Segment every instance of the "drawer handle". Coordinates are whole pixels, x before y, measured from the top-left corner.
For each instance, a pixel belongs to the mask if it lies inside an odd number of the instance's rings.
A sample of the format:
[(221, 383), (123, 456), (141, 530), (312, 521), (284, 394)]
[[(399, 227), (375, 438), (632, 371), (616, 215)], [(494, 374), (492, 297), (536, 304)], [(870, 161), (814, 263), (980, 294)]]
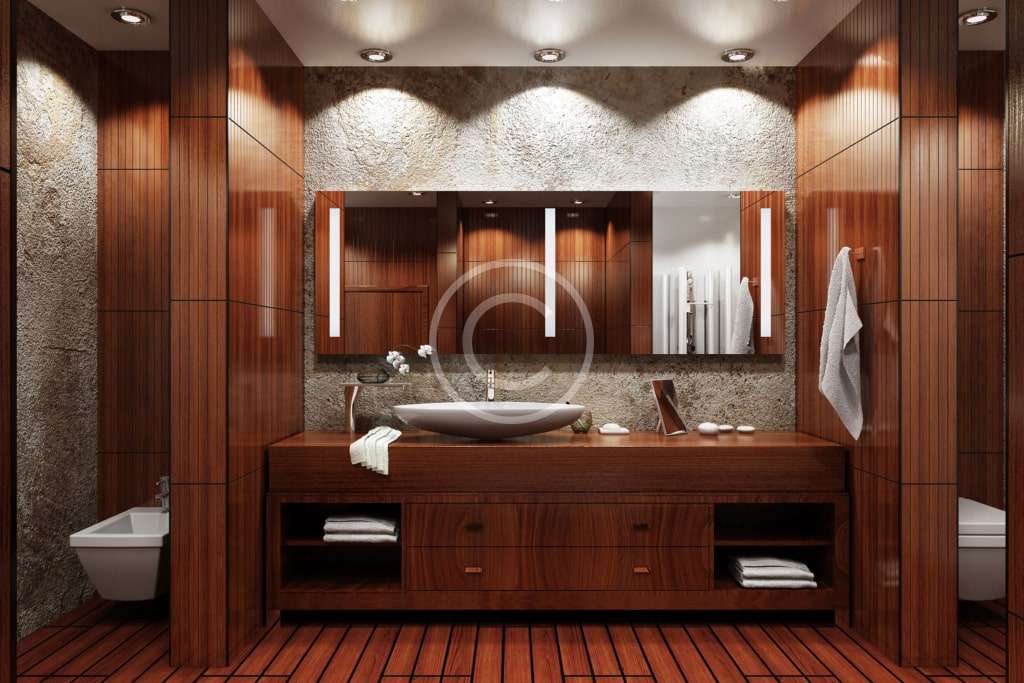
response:
[(483, 568), (478, 566), (468, 566), (464, 568), (464, 573), (472, 575), (478, 575), (483, 573)]
[(464, 525), (464, 530), (468, 532), (483, 532), (483, 524), (479, 522), (471, 522)]
[(649, 531), (650, 527), (649, 523), (645, 522), (636, 522), (632, 524), (633, 531)]
[(632, 570), (634, 575), (647, 575), (651, 574), (650, 568), (645, 565), (635, 565)]

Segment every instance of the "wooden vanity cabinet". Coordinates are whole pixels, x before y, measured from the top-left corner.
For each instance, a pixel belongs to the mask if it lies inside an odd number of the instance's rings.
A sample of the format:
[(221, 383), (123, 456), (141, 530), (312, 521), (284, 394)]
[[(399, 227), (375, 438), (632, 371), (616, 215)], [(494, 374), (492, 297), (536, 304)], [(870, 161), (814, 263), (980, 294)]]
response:
[[(845, 480), (846, 454), (841, 447), (808, 437), (785, 442), (765, 434), (760, 440), (671, 441), (657, 435), (633, 437), (633, 447), (603, 447), (608, 441), (549, 435), (501, 445), (446, 440), (442, 437), (403, 437), (392, 449), (390, 478), (380, 477), (348, 464), (348, 435), (306, 434), (270, 447), (267, 550), (268, 607), (273, 610), (667, 610), (822, 610), (845, 620), (848, 607), (849, 519)], [(816, 590), (752, 590), (740, 588), (728, 573), (729, 559), (736, 554), (778, 554), (804, 560), (819, 576)], [(337, 545), (323, 542), (321, 529), (325, 516), (348, 511), (389, 515), (401, 521), (398, 544)], [(715, 491), (693, 490), (700, 477), (685, 477), (687, 464), (707, 467), (718, 454), (717, 466), (727, 470), (740, 466), (817, 469), (823, 474), (815, 484), (804, 475), (785, 478), (792, 490), (749, 490), (755, 480), (738, 473), (715, 482)], [(581, 488), (521, 475), (517, 491), (502, 485), (523, 464), (511, 457), (544, 459), (562, 467), (580, 467), (580, 453), (589, 455), (588, 470), (617, 471), (613, 463), (627, 458), (633, 472), (605, 482), (580, 473)], [(462, 491), (472, 476), (469, 454), (475, 454), (479, 476), (493, 481), (492, 490)], [(422, 458), (431, 460), (435, 474), (410, 478)], [(651, 475), (668, 467), (681, 473), (655, 486)], [(444, 469), (457, 461), (463, 469), (457, 477)], [(746, 450), (759, 455), (753, 461), (740, 457)]]

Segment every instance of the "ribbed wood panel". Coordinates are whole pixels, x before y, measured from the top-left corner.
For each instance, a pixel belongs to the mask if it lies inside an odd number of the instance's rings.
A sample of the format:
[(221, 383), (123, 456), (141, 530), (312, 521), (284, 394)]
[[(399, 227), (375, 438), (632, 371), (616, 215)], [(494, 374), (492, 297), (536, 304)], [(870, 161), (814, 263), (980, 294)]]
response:
[[(13, 33), (14, 19), (11, 0), (0, 0), (0, 169), (12, 170), (12, 142), (11, 137), (13, 112), (12, 107), (12, 78), (16, 59), (11, 50)], [(0, 647), (0, 654), (4, 651)]]
[(956, 363), (957, 315), (955, 302), (906, 301), (901, 303), (901, 422), (902, 482), (920, 484), (955, 483), (957, 442)]
[(958, 34), (958, 5), (956, 0), (900, 0), (900, 49), (901, 115), (905, 117), (955, 117), (957, 113), (956, 83), (957, 79)]
[(227, 295), (227, 217), (228, 199), (227, 176), (227, 119), (209, 118), (173, 118), (171, 122), (171, 221), (171, 298), (178, 300), (206, 300), (225, 299)]
[(162, 312), (100, 312), (98, 334), (101, 341), (98, 356), (98, 394), (103, 399), (98, 402), (98, 450), (105, 452), (166, 452), (168, 448), (168, 407), (167, 402), (168, 368), (167, 342), (168, 334), (168, 316)]
[(225, 117), (227, 113), (228, 59), (228, 0), (176, 0), (170, 4), (170, 33), (171, 117)]
[(959, 153), (959, 169), (985, 169), (1002, 170), (1004, 159), (1005, 67), (1005, 51), (964, 51), (959, 53), (958, 105)]
[(228, 481), (233, 481), (262, 467), (265, 446), (301, 430), (303, 423), (302, 312), (232, 302), (228, 304), (229, 353), (227, 361), (230, 369), (228, 391), (228, 431), (230, 435), (228, 453)]
[(866, 304), (897, 300), (899, 293), (899, 122), (893, 122), (806, 174), (797, 179), (797, 226), (798, 236), (797, 259), (797, 289), (798, 311), (825, 309), (828, 282), (838, 249), (846, 245), (856, 250), (863, 248), (864, 259), (852, 261), (859, 303)]
[(227, 245), (228, 296), (232, 301), (286, 309), (298, 312), (303, 310), (302, 274), (303, 270), (302, 178), (231, 121), (228, 125), (229, 172)]
[(108, 452), (99, 454), (97, 466), (98, 489), (97, 493), (98, 517), (103, 518), (110, 517), (131, 507), (142, 506), (150, 507), (154, 505), (155, 484), (160, 477), (169, 474), (169, 453), (165, 451), (160, 453), (128, 453)]
[[(861, 385), (864, 425), (860, 439), (854, 444), (852, 453), (854, 466), (891, 481), (898, 481), (900, 473), (900, 398), (899, 367), (899, 304), (891, 302), (860, 306), (859, 312), (864, 326), (860, 335), (861, 357)], [(842, 441), (847, 442), (851, 439), (847, 434)]]
[(171, 349), (171, 465), (174, 483), (224, 483), (227, 475), (227, 367), (227, 304), (223, 302), (172, 302), (170, 343)]
[(963, 452), (978, 452), (1001, 453), (1003, 448), (1005, 411), (1003, 376), (1004, 363), (1003, 336), (1003, 313), (997, 312), (960, 312), (958, 318), (958, 396), (959, 450)]
[(905, 300), (955, 300), (957, 296), (957, 143), (957, 121), (952, 118), (903, 118), (901, 141), (901, 298)]
[(169, 302), (169, 234), (168, 173), (164, 170), (102, 170), (98, 172), (97, 269), (98, 306), (100, 310), (130, 310), (167, 311)]
[[(226, 606), (227, 622), (227, 649), (229, 656), (244, 652), (249, 641), (258, 636), (265, 617), (263, 600), (264, 592), (263, 582), (264, 564), (255, 558), (264, 541), (263, 516), (265, 507), (262, 469), (227, 484), (226, 491), (227, 525), (226, 572), (227, 598)], [(286, 394), (292, 401), (288, 411), (294, 416), (294, 396)], [(284, 402), (284, 398), (276, 400), (279, 406)], [(294, 316), (290, 313), (279, 312), (283, 315)], [(278, 427), (284, 418), (279, 418), (277, 423)], [(301, 411), (301, 397), (297, 403)]]
[[(317, 192), (314, 201), (314, 325), (315, 349), (318, 354), (342, 354), (344, 350), (344, 318), (341, 322), (342, 335), (336, 337), (330, 337), (329, 322), (329, 213), (331, 208), (344, 209), (344, 197), (342, 193)], [(343, 244), (345, 239), (345, 212), (341, 211), (341, 239)], [(341, 276), (343, 283), (345, 278), (345, 261), (340, 259)]]
[(957, 662), (957, 528), (957, 492), (955, 484), (941, 485), (904, 484), (901, 488), (901, 586), (902, 640), (901, 663), (905, 666), (955, 666)]
[(231, 0), (228, 30), (229, 52), (228, 117), (297, 173), (303, 174), (303, 72), (301, 63), (255, 0)]
[(852, 494), (857, 503), (852, 508), (852, 550), (853, 564), (851, 571), (853, 586), (851, 607), (852, 621), (856, 629), (886, 655), (895, 659), (900, 655), (900, 487), (897, 483), (855, 468), (851, 477)]
[[(1014, 2), (1008, 8), (1006, 15), (1008, 41), (1007, 45), (1006, 112), (1006, 122), (1005, 127), (1007, 156), (1006, 163), (1008, 194), (1007, 203), (1008, 250), (1011, 255), (1024, 254), (1024, 40), (1017, 39), (1024, 34), (1024, 9)], [(1020, 614), (1024, 614), (1024, 605), (1022, 605)]]
[(968, 170), (959, 172), (959, 231), (958, 242), (959, 250), (958, 279), (959, 309), (963, 311), (1001, 311), (1004, 306), (1004, 244), (1003, 211), (1004, 183), (1002, 170)]
[(171, 574), (170, 605), (170, 645), (171, 661), (174, 666), (206, 666), (227, 665), (229, 656), (227, 627), (228, 557), (227, 485), (221, 484), (182, 484), (175, 482), (172, 487), (174, 513), (171, 517), (170, 545), (174, 564)]
[(864, 0), (803, 59), (797, 71), (797, 175), (804, 173), (899, 117), (899, 79), (898, 0)]
[(958, 455), (958, 496), (975, 500), (1000, 509), (1006, 509), (1006, 474), (1005, 451), (985, 453), (966, 452), (962, 451)]
[[(12, 266), (12, 251), (14, 243), (14, 229), (11, 190), (11, 174), (0, 169), (0, 663), (0, 683), (11, 683), (14, 679), (14, 642), (16, 638), (15, 595), (15, 555), (16, 491), (14, 486), (16, 461), (14, 426), (14, 348), (13, 313), (15, 309), (15, 272)], [(0, 72), (0, 86), (5, 77), (10, 84), (11, 57), (10, 53), (11, 25), (11, 7), (8, 0), (0, 0)], [(0, 117), (9, 116), (9, 102), (0, 101)]]
[(100, 169), (167, 169), (169, 156), (169, 58), (167, 52), (123, 51), (100, 52), (98, 131), (98, 165)]
[[(1008, 431), (1007, 454), (1007, 541), (1009, 567), (1024, 567), (1024, 295), (1024, 256), (1010, 258), (1008, 263), (1007, 358), (1007, 417)], [(1009, 573), (1008, 590), (1008, 607), (1013, 612), (1024, 617), (1024, 573), (1018, 571)], [(1017, 176), (1010, 192), (1024, 193), (1024, 176)], [(1015, 150), (1010, 154), (1021, 154), (1023, 150)]]

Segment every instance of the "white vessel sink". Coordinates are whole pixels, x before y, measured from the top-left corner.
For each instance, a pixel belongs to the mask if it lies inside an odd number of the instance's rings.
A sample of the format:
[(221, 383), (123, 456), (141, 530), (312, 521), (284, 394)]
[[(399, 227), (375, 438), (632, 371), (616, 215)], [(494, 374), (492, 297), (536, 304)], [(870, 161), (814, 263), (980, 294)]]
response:
[(543, 433), (569, 425), (581, 416), (585, 406), (573, 404), (522, 402), (449, 402), (400, 405), (395, 406), (395, 411), (402, 420), (413, 426), (437, 433), (487, 440), (492, 440)]

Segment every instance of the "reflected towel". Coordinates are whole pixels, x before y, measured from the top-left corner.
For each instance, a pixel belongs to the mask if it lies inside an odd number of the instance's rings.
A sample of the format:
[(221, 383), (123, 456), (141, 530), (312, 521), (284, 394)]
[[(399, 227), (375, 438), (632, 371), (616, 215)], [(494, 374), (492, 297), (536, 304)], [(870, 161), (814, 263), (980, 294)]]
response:
[(342, 533), (338, 534), (324, 534), (323, 541), (330, 543), (397, 543), (398, 539), (398, 534), (357, 534)]
[(754, 304), (749, 287), (749, 278), (745, 277), (741, 281), (738, 288), (734, 310), (730, 338), (727, 353), (732, 354), (752, 354), (754, 350), (751, 341), (754, 310)]
[(743, 588), (756, 589), (814, 589), (818, 587), (816, 582), (812, 580), (794, 580), (772, 579), (737, 579), (737, 581)]
[(858, 314), (855, 284), (849, 258), (850, 247), (843, 247), (836, 258), (829, 283), (825, 316), (820, 345), (819, 390), (831, 404), (847, 430), (855, 439), (859, 439), (863, 425), (863, 412), (861, 398), (859, 336), (863, 324)]
[(402, 433), (390, 427), (380, 426), (373, 429), (361, 438), (350, 444), (350, 458), (353, 465), (361, 465), (377, 473), (387, 476), (389, 472), (389, 455), (388, 446), (400, 437)]
[(394, 534), (398, 525), (393, 519), (353, 515), (351, 516), (331, 516), (325, 520), (324, 531), (328, 533), (374, 534)]
[(803, 568), (774, 566), (756, 567), (750, 567), (746, 568), (734, 563), (732, 567), (732, 573), (738, 579), (747, 579), (754, 580), (765, 579), (806, 580), (815, 580), (815, 575), (809, 569)]

